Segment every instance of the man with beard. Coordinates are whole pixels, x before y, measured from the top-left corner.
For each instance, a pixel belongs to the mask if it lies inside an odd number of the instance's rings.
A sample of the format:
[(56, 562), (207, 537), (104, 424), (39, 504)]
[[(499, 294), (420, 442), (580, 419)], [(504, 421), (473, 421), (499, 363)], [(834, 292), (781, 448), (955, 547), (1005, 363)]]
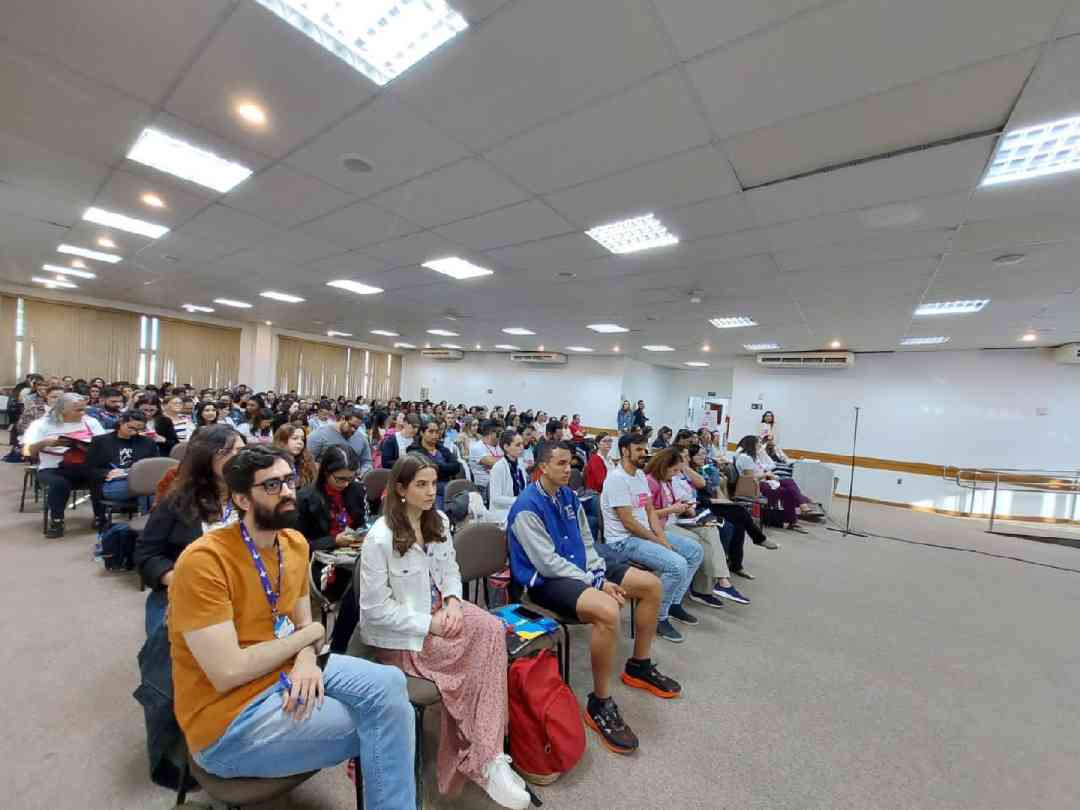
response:
[(359, 757), (369, 806), (405, 810), (415, 807), (414, 763), (414, 719), (401, 670), (349, 656), (331, 655), (321, 668), (316, 656), (324, 641), (324, 627), (312, 620), (307, 579), (308, 545), (295, 529), (297, 476), (286, 451), (264, 444), (244, 448), (225, 464), (223, 474), (241, 521), (209, 532), (187, 547), (176, 562), (169, 594), (168, 629), (172, 654), (175, 712), (192, 756), (201, 768), (220, 777), (278, 777), (322, 768)]

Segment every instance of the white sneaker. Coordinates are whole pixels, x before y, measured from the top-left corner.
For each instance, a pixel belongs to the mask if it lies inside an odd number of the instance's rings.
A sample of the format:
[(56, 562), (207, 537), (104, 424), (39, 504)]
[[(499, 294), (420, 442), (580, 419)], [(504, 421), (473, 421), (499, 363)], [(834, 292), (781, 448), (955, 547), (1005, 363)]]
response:
[(500, 805), (515, 810), (525, 810), (531, 805), (531, 799), (523, 781), (510, 767), (511, 759), (507, 754), (499, 754), (486, 765), (483, 772), (484, 781), (482, 786), (491, 799)]

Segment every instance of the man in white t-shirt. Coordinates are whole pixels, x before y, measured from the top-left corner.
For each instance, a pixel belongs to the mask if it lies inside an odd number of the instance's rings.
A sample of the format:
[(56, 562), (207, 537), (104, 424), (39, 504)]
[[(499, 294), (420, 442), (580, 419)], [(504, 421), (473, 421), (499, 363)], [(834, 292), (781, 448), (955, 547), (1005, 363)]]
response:
[(665, 532), (656, 516), (644, 470), (646, 450), (644, 437), (639, 433), (628, 433), (619, 438), (620, 464), (607, 473), (601, 497), (601, 505), (606, 543), (597, 547), (601, 554), (635, 562), (656, 573), (661, 579), (663, 595), (658, 616), (657, 635), (672, 642), (683, 642), (683, 636), (671, 623), (671, 619), (690, 625), (697, 624), (699, 620), (682, 606), (682, 602), (703, 559), (703, 547), (691, 538), (672, 532)]
[(496, 422), (490, 420), (482, 423), (480, 430), (480, 438), (469, 447), (469, 463), (474, 482), (485, 494), (490, 480), (490, 470), (504, 454), (498, 446), (497, 437), (499, 428)]

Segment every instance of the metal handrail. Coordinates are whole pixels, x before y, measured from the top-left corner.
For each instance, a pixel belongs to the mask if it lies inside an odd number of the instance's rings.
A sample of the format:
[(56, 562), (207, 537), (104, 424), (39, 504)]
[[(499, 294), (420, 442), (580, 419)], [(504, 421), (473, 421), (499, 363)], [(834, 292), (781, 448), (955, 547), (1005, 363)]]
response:
[(1075, 513), (1077, 495), (1080, 491), (1080, 469), (1061, 470), (1022, 468), (943, 468), (943, 480), (954, 482), (959, 488), (971, 490), (973, 500), (975, 491), (993, 491), (989, 520), (989, 531), (993, 531), (996, 515), (997, 497), (999, 492), (1043, 492), (1049, 494), (1068, 494), (1072, 496), (1068, 512), (1070, 519)]

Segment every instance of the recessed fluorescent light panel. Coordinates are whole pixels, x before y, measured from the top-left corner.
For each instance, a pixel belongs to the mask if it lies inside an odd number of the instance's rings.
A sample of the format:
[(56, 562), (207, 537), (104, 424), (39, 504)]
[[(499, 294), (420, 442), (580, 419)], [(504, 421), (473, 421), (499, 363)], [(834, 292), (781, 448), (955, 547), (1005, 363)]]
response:
[(57, 247), (57, 251), (60, 253), (80, 256), (86, 258), (93, 259), (109, 263), (116, 263), (121, 261), (122, 257), (118, 255), (96, 251), (76, 246), (66, 244), (62, 244)]
[(362, 295), (369, 295), (382, 293), (384, 289), (349, 280), (336, 280), (327, 282), (327, 286), (345, 290)]
[(947, 343), (951, 339), (946, 336), (933, 336), (931, 337), (906, 337), (901, 340), (901, 345), (908, 346), (937, 345)]
[(87, 279), (93, 279), (97, 278), (96, 274), (87, 271), (74, 269), (64, 266), (48, 264), (43, 264), (42, 269), (48, 272)]
[(610, 323), (588, 324), (587, 328), (595, 332), (604, 334), (613, 333), (624, 333), (630, 330), (617, 324)]
[(684, 365), (691, 367), (709, 367), (710, 363), (699, 361), (686, 361)]
[(272, 291), (265, 291), (260, 293), (260, 296), (269, 299), (282, 302), (291, 303), (299, 303), (304, 301), (304, 298), (289, 294)]
[(414, 349), (417, 347), (415, 345), (410, 343), (404, 342), (395, 342), (393, 347), (397, 348)]
[(1000, 141), (981, 184), (989, 186), (1075, 171), (1080, 167), (1080, 116), (1014, 130), (1006, 134)]
[(399, 333), (387, 330), (375, 329), (370, 331), (370, 333), (389, 337), (395, 337), (399, 336)]
[(642, 346), (642, 350), (653, 352), (671, 352), (676, 350), (672, 347), (660, 344), (662, 345), (646, 345)]
[(253, 305), (249, 303), (225, 298), (216, 298), (213, 302), (226, 306), (245, 309), (252, 308)]
[(156, 239), (169, 232), (169, 228), (139, 219), (95, 207), (90, 207), (83, 214), (83, 220)]
[(516, 351), (520, 349), (518, 346), (507, 344), (495, 344), (494, 348), (504, 350)]
[(424, 262), (422, 266), (456, 279), (461, 280), (483, 276), (492, 275), (493, 271), (479, 266), (458, 257), (448, 257)]
[(749, 317), (741, 316), (729, 316), (710, 319), (710, 323), (715, 327), (719, 329), (724, 329), (748, 327), (756, 326), (758, 324)]
[(989, 299), (980, 299), (978, 300), (967, 300), (947, 302), (937, 302), (922, 304), (914, 312), (914, 316), (930, 316), (978, 313), (989, 303)]
[(568, 351), (584, 353), (587, 352), (591, 352), (595, 351), (591, 348), (582, 346), (569, 346), (565, 347)]
[(502, 329), (503, 332), (507, 334), (520, 336), (535, 335), (535, 332), (526, 328), (520, 327), (511, 327)]
[(623, 254), (677, 244), (680, 240), (666, 228), (653, 214), (649, 213), (643, 216), (598, 226), (585, 233), (611, 252), (617, 254)]
[(449, 349), (455, 349), (459, 350), (463, 348), (460, 345), (451, 343), (441, 343), (441, 347)]
[(753, 344), (744, 344), (744, 349), (750, 352), (780, 350), (780, 345), (776, 343), (757, 343)]
[(252, 171), (247, 168), (153, 128), (147, 128), (141, 134), (127, 157), (132, 160), (222, 193), (226, 193), (251, 175)]
[(60, 279), (54, 279), (38, 277), (32, 277), (31, 280), (36, 283), (42, 284), (50, 288), (66, 288), (73, 289), (78, 288), (76, 284)]
[(213, 308), (191, 304), (183, 304), (181, 307), (190, 313), (200, 312), (198, 313), (211, 313), (215, 311)]
[(353, 333), (348, 333), (340, 331), (332, 330), (328, 330), (326, 334), (331, 337), (351, 337)]
[(427, 333), (432, 335), (448, 337), (454, 337), (459, 336), (459, 333), (447, 330), (441, 329), (436, 328), (427, 330)]
[(256, 0), (260, 4), (380, 86), (386, 84), (468, 27), (467, 20), (441, 0), (364, 0), (360, 2), (342, 2), (338, 0)]

